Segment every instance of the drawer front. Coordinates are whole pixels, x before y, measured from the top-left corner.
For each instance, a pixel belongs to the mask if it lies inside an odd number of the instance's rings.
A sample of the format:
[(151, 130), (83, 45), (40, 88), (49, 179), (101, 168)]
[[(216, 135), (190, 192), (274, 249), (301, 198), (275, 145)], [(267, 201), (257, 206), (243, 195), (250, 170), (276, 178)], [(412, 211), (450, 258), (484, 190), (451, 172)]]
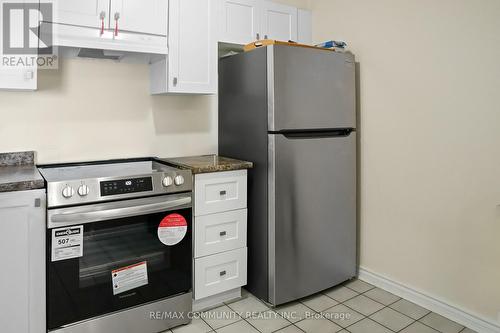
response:
[(195, 259), (195, 270), (194, 275), (195, 277), (194, 296), (197, 300), (236, 288), (246, 285), (247, 281), (247, 248), (243, 248), (231, 251)]
[(246, 247), (247, 212), (247, 209), (239, 210), (195, 217), (195, 258)]
[(246, 208), (247, 204), (247, 170), (240, 170), (238, 171), (222, 172), (218, 173), (200, 174), (195, 176), (195, 203), (194, 208), (195, 216), (210, 214), (221, 212)]

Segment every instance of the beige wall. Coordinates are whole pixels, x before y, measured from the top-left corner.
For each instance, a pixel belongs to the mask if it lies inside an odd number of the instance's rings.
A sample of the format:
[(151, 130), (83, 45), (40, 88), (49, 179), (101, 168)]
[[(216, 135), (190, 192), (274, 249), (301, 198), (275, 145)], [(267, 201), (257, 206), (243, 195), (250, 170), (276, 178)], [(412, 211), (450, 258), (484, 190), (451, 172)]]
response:
[[(0, 152), (32, 149), (38, 151), (38, 162), (43, 163), (105, 159), (152, 155), (159, 156), (175, 156), (212, 153), (217, 153), (217, 96), (149, 96), (149, 67), (145, 65), (130, 64), (99, 60), (64, 59), (59, 71), (39, 71), (39, 90), (35, 92), (10, 92), (0, 91)], [(277, 2), (305, 8), (308, 4), (308, 0), (277, 0)]]
[(346, 39), (360, 64), (360, 212), (360, 258), (362, 267), (419, 290), (494, 322), (498, 322), (500, 307), (500, 37), (500, 1), (496, 0), (378, 0), (311, 0), (314, 40)]
[(104, 60), (64, 59), (59, 70), (39, 70), (39, 90), (35, 92), (0, 92), (0, 152), (32, 149), (38, 152), (38, 162), (43, 163), (105, 159), (153, 155), (156, 156), (176, 156), (217, 152), (217, 96), (149, 96), (149, 69), (148, 65), (118, 63)]

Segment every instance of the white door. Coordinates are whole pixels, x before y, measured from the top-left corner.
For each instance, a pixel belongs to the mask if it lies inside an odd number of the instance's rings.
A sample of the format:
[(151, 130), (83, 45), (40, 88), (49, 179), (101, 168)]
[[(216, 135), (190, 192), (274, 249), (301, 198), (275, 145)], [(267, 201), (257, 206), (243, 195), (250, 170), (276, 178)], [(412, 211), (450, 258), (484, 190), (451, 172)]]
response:
[(285, 41), (291, 40), (296, 42), (297, 38), (297, 19), (298, 12), (297, 8), (281, 4), (274, 3), (269, 1), (263, 1), (263, 18), (262, 29), (265, 39), (271, 39)]
[[(54, 22), (57, 23), (97, 28), (101, 28), (102, 23), (104, 22), (104, 28), (107, 29), (109, 21), (109, 0), (64, 0), (55, 2), (55, 9)], [(104, 20), (102, 19), (104, 15)]]
[(168, 0), (111, 0), (110, 21), (110, 29), (115, 29), (117, 22), (118, 24), (118, 29), (124, 31), (167, 36)]
[(46, 305), (45, 298), (45, 246), (46, 228), (45, 219), (46, 210), (45, 201), (45, 190), (36, 190), (7, 193), (0, 193), (0, 259), (2, 263), (2, 270), (0, 276), (0, 323), (2, 323), (1, 332), (32, 333), (47, 333), (45, 318), (46, 314), (45, 309)]
[(169, 0), (169, 27), (168, 42), (169, 46), (168, 63), (168, 93), (187, 93), (210, 94), (216, 92), (217, 60), (217, 44), (215, 30), (215, 7), (211, 2), (215, 0)]
[(224, 42), (244, 45), (260, 39), (263, 37), (260, 32), (261, 20), (261, 1), (257, 0), (219, 0), (219, 40)]

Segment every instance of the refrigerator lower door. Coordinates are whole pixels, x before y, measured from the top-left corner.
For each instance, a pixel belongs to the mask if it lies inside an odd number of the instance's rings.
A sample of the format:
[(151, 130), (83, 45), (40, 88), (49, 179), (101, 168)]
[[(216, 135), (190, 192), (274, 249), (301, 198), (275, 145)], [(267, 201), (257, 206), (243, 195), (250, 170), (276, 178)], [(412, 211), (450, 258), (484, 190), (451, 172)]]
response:
[(282, 134), (269, 134), (269, 241), (269, 302), (278, 305), (304, 297), (334, 286), (356, 275), (356, 133), (352, 132), (346, 136), (330, 137), (299, 135), (286, 136)]

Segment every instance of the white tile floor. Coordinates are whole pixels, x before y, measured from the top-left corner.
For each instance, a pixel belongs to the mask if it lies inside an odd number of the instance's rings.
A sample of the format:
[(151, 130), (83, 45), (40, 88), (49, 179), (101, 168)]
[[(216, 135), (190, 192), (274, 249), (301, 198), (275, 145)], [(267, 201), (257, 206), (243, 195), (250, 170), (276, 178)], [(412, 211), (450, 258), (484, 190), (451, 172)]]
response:
[(193, 320), (191, 324), (175, 328), (167, 333), (205, 333), (209, 332), (228, 333), (269, 333), (273, 332), (286, 333), (336, 333), (392, 333), (396, 332), (407, 333), (473, 333), (473, 331), (437, 314), (427, 310), (410, 302), (360, 280), (354, 280), (316, 295), (279, 307), (272, 309), (249, 293), (244, 292), (244, 298), (235, 302), (229, 303), (212, 310), (201, 313), (202, 318)]

